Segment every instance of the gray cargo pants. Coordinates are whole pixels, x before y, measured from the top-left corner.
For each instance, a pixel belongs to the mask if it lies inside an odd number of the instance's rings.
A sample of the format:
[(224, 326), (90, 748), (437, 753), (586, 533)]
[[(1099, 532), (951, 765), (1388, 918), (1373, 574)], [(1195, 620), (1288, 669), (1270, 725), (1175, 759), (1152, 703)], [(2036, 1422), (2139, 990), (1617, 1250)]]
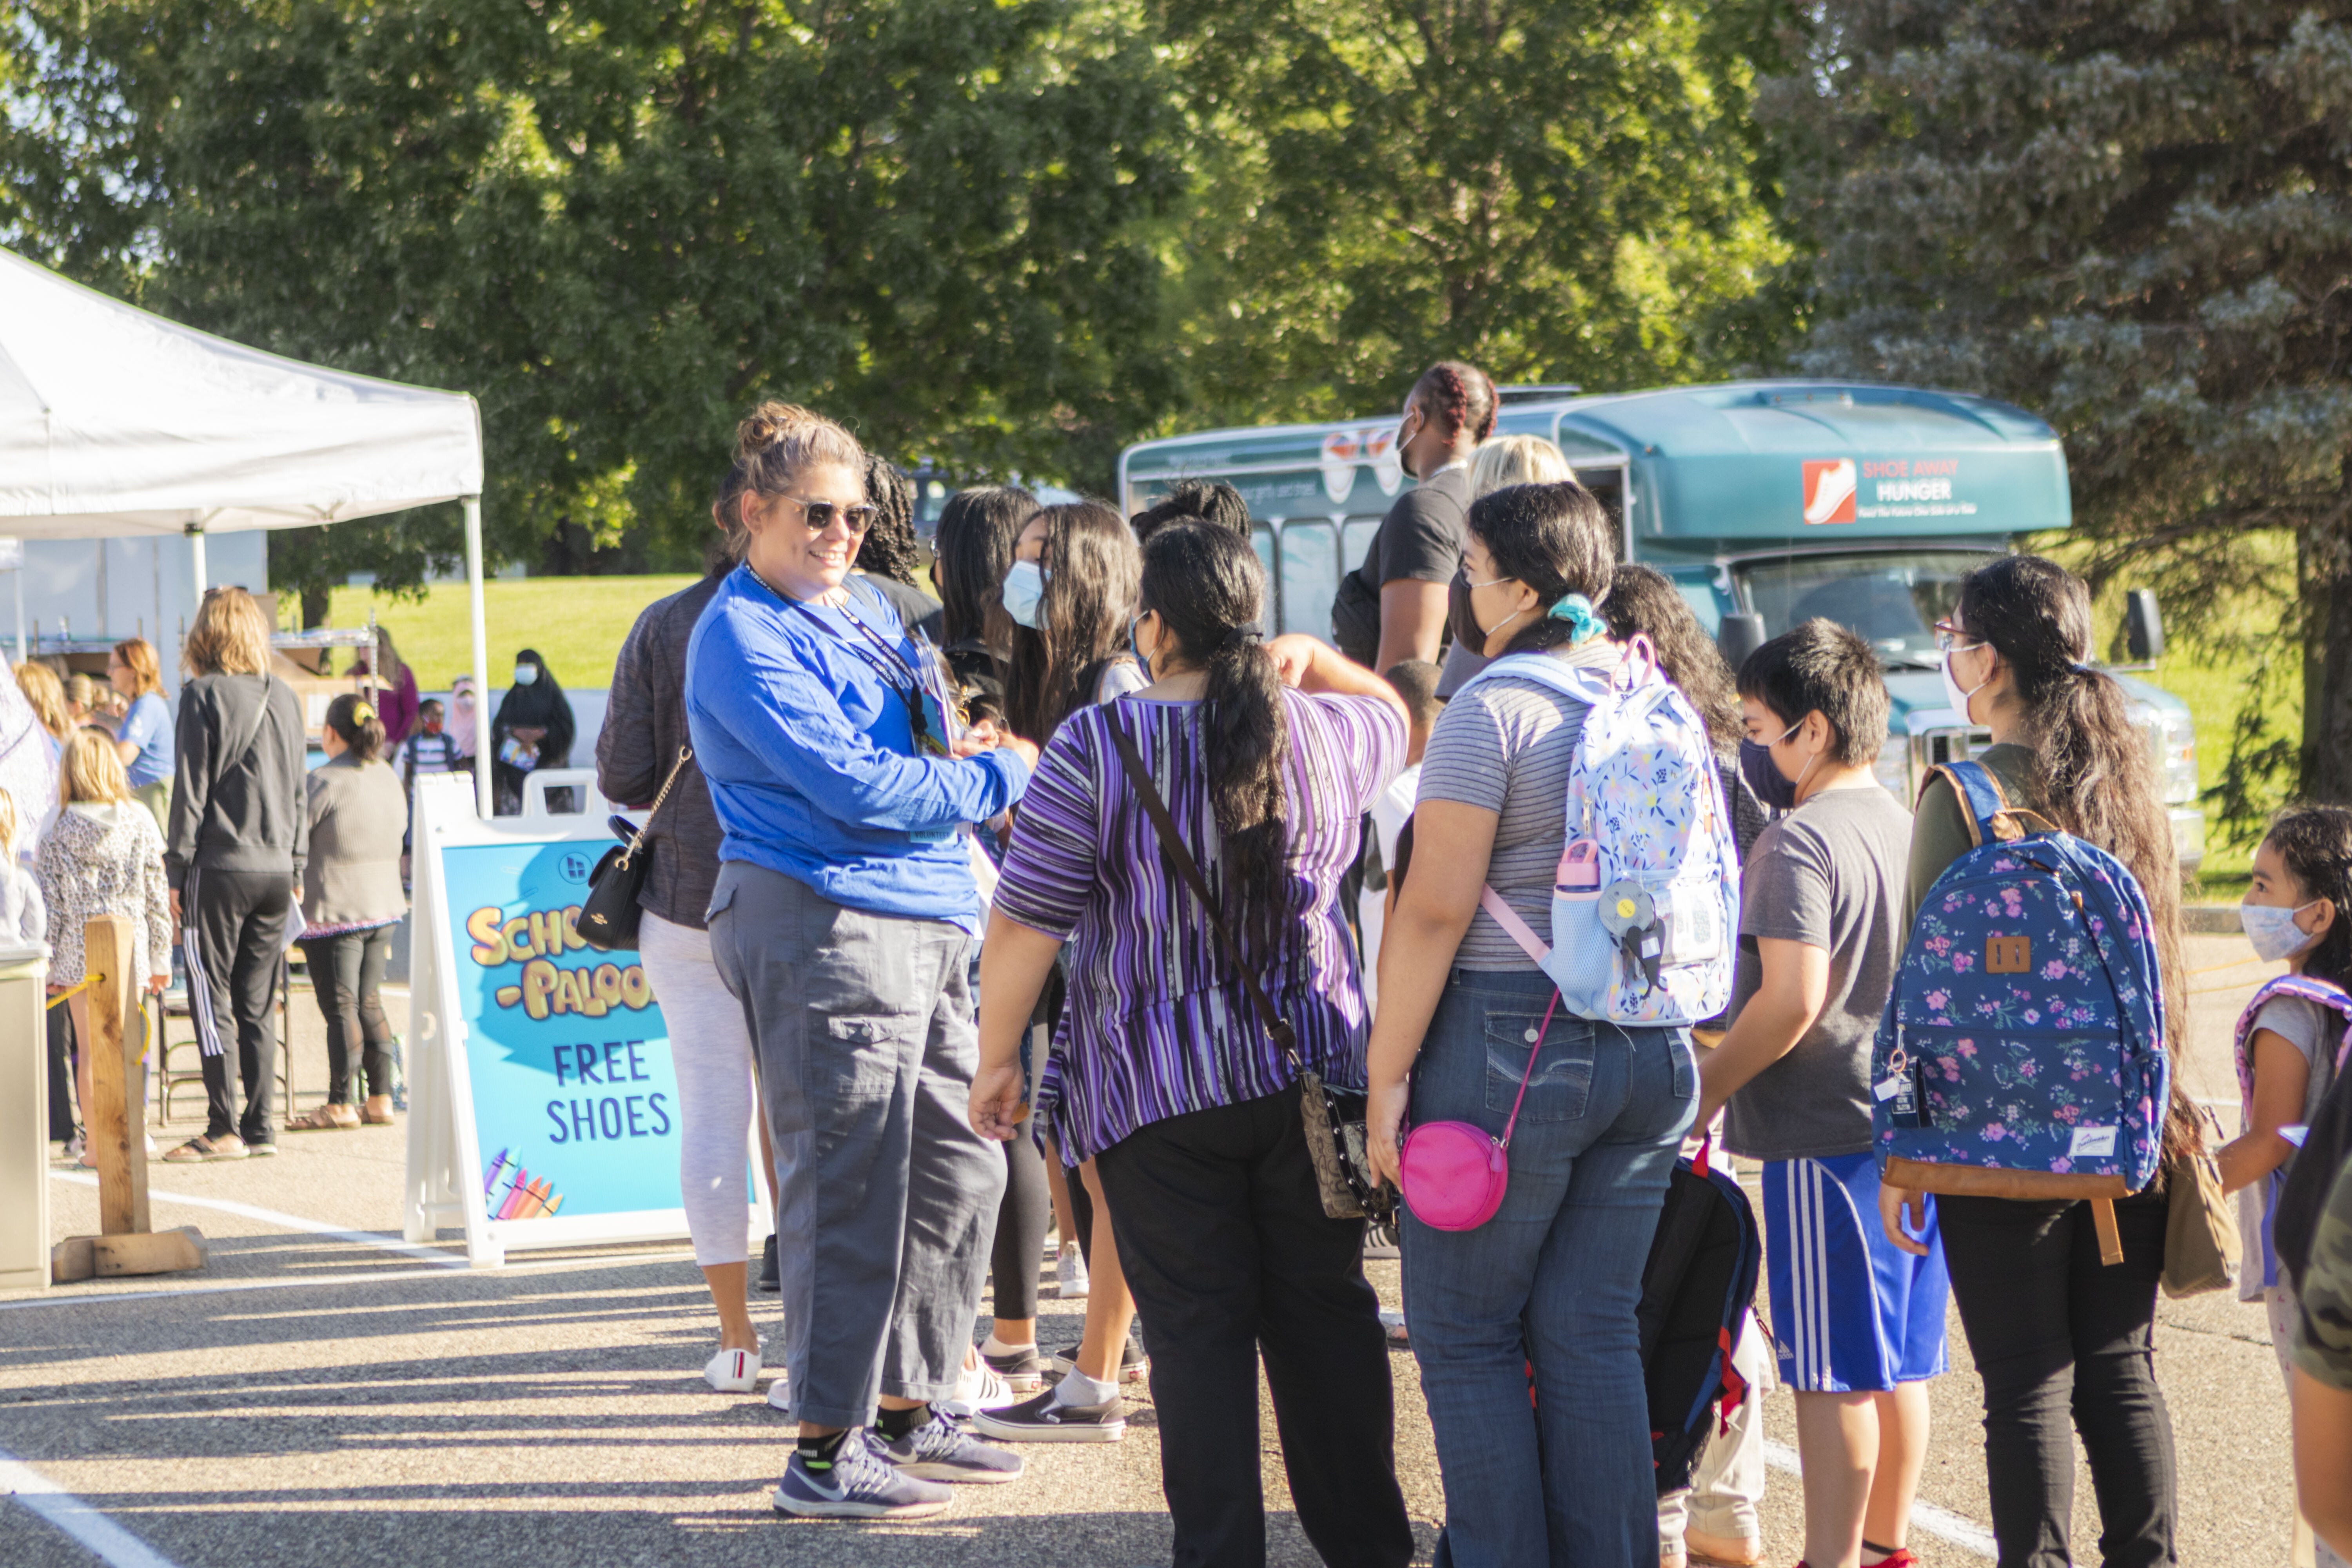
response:
[(713, 959), (723, 983), (743, 1006), (756, 1051), (778, 1176), (778, 1250), (792, 1400), (797, 1418), (830, 1427), (870, 1425), (879, 1394), (923, 1402), (950, 1396), (970, 1342), (1007, 1167), (1000, 1149), (972, 1131), (966, 1115), (978, 1050), (966, 968), (970, 937), (949, 922), (872, 915), (828, 901), (801, 882), (747, 862), (722, 865), (708, 918)]

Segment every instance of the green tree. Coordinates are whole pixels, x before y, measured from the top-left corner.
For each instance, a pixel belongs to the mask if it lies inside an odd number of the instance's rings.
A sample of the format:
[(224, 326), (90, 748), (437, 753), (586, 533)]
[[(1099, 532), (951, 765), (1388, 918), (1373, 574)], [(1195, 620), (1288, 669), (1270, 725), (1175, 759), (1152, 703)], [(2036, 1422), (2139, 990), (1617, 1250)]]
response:
[[(1118, 446), (1166, 406), (1174, 384), (1155, 342), (1162, 268), (1137, 231), (1181, 194), (1182, 172), (1164, 143), (1177, 130), (1150, 51), (1065, 0), (431, 0), (392, 7), (343, 0), (0, 0), (0, 239), (192, 325), (337, 367), (475, 392), (484, 405), (493, 554), (535, 560), (560, 531), (653, 563), (697, 560), (736, 419), (758, 397), (781, 395), (846, 417), (877, 450), (972, 471), (1106, 472)], [(360, 563), (407, 584), (455, 548), (455, 517), (419, 515), (289, 541), (272, 565), (282, 585), (316, 592)]]
[(2352, 5), (2304, 0), (2184, 5), (2079, 0), (2026, 5), (1981, 0), (1830, 0), (1817, 8), (1803, 67), (1768, 85), (1762, 112), (1790, 152), (1791, 223), (1804, 242), (1815, 324), (1795, 356), (1802, 367), (1986, 391), (2039, 411), (2064, 435), (2091, 577), (2156, 584), (2192, 637), (2238, 645), (2273, 669), (2302, 661), (2305, 708), (2300, 749), (2265, 731), (2263, 680), (2249, 695), (2219, 805), (2242, 834), (2287, 774), (2311, 798), (2352, 801), (2352, 384), (2346, 376), (2352, 297)]
[(1440, 357), (1472, 359), (1502, 382), (1569, 382), (1615, 389), (1717, 374), (1750, 354), (1739, 313), (1787, 253), (1771, 223), (1773, 173), (1749, 112), (1757, 60), (1773, 60), (1784, 9), (1778, 0), (1733, 0), (1705, 5), (1622, 0), (1154, 0), (1196, 160), (1195, 200), (1167, 247), (1182, 282), (1178, 327), (1196, 398), (1227, 418), (1339, 416), (1394, 406), (1417, 372)]

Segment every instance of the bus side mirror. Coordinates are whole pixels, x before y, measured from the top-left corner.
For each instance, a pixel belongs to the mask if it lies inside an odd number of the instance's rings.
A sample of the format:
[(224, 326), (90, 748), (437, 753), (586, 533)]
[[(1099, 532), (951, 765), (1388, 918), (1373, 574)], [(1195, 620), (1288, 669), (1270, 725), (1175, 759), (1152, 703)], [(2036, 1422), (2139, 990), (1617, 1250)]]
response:
[(2124, 625), (2126, 649), (2128, 658), (2135, 663), (2153, 662), (2164, 654), (2166, 644), (2160, 611), (2156, 593), (2150, 589), (2141, 588), (2129, 591), (2126, 595)]
[(1764, 616), (1754, 613), (1725, 614), (1721, 618), (1717, 637), (1718, 647), (1735, 675), (1748, 658), (1768, 640)]

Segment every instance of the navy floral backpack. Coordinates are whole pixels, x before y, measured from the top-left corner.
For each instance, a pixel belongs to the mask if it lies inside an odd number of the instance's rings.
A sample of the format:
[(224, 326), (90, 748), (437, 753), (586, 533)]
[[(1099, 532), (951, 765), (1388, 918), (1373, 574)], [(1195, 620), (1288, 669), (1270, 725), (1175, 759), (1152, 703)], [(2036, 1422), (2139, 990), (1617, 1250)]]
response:
[(2139, 884), (2114, 857), (2006, 804), (1995, 777), (1979, 763), (1962, 762), (1934, 769), (1949, 780), (1969, 817), (1975, 847), (1947, 868), (1918, 910), (1873, 1051), (1874, 1133), (1885, 1181), (1911, 1190), (2008, 1197), (2096, 1199), (2100, 1237), (2109, 1262), (2120, 1260), (2110, 1203), (2147, 1185), (2158, 1169), (2170, 1082), (2158, 959), (2150, 912)]

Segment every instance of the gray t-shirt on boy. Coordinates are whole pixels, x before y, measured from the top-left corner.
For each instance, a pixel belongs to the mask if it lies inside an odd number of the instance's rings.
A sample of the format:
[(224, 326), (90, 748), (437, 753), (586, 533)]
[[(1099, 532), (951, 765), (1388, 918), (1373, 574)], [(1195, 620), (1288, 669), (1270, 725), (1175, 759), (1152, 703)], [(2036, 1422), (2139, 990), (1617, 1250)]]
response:
[(1730, 1098), (1726, 1143), (1737, 1154), (1761, 1160), (1820, 1158), (1864, 1152), (1873, 1147), (1869, 1066), (1874, 1035), (1898, 967), (1906, 933), (1903, 921), (1912, 817), (1885, 790), (1874, 784), (1820, 793), (1762, 831), (1742, 875), (1741, 936), (1729, 1016), (1734, 1019), (1761, 986), (1760, 939), (1790, 939), (1830, 953), (1829, 986), (1822, 1014), (1792, 1049)]

